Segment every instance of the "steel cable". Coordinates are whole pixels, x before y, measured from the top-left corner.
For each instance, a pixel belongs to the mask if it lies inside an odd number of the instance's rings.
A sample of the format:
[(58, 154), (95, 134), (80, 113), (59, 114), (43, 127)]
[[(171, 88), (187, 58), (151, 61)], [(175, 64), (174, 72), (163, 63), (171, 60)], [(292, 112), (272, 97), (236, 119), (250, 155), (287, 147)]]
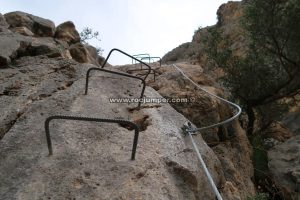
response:
[(184, 73), (183, 71), (174, 64), (172, 65), (187, 79), (194, 85), (199, 89), (218, 99), (232, 106), (237, 109), (237, 113), (233, 116), (225, 120), (218, 123), (203, 127), (199, 128), (197, 128), (189, 130), (189, 132), (194, 133), (198, 131), (199, 131), (203, 130), (220, 126), (228, 123), (232, 121), (238, 117), (241, 113), (242, 110), (241, 110), (240, 106), (227, 100), (212, 93), (203, 88), (196, 83), (185, 74)]
[(237, 109), (237, 113), (233, 116), (223, 121), (207, 126), (199, 128), (192, 128), (190, 123), (188, 123), (188, 125), (185, 130), (189, 136), (191, 140), (194, 149), (197, 155), (199, 161), (204, 171), (204, 172), (207, 177), (210, 184), (218, 200), (223, 200), (221, 195), (215, 183), (214, 182), (212, 177), (201, 155), (196, 143), (195, 142), (192, 135), (196, 133), (195, 132), (203, 130), (220, 126), (228, 123), (232, 121), (238, 117), (241, 113), (241, 109), (240, 106), (227, 100), (212, 93), (203, 88), (186, 75), (181, 69), (174, 64), (173, 63), (173, 67), (174, 67), (187, 79), (194, 85), (199, 89), (220, 100), (232, 106)]

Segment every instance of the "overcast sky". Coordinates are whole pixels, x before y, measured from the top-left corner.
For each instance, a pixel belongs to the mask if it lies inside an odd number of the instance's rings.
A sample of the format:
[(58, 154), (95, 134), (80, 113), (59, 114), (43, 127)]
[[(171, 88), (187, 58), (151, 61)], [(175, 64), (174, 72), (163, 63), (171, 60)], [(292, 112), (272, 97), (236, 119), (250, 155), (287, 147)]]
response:
[[(162, 56), (172, 49), (185, 42), (191, 41), (194, 32), (199, 26), (203, 27), (216, 24), (216, 11), (221, 4), (227, 2), (227, 0), (79, 0), (4, 0), (0, 0), (0, 12), (3, 14), (9, 12), (18, 10), (30, 13), (54, 21), (56, 26), (65, 21), (71, 20), (75, 23), (76, 27), (79, 32), (85, 27), (89, 27), (96, 31), (99, 31), (99, 36), (102, 42), (96, 41), (92, 41), (94, 46), (99, 46), (104, 49), (103, 56), (106, 56), (112, 48), (118, 48), (131, 54), (148, 53), (152, 56)], [(109, 62), (113, 64), (125, 64), (130, 62), (131, 60), (116, 53), (114, 53)]]

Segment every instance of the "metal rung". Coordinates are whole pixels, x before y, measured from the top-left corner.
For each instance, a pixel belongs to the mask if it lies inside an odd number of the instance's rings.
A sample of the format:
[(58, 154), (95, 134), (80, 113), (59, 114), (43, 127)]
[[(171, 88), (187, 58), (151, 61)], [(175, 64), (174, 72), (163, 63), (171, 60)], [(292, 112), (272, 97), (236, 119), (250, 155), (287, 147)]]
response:
[(46, 119), (45, 124), (45, 129), (47, 142), (49, 154), (50, 156), (53, 155), (53, 150), (52, 145), (49, 128), (50, 121), (56, 119), (70, 120), (85, 121), (103, 122), (108, 123), (115, 123), (125, 125), (127, 125), (135, 130), (135, 133), (133, 143), (131, 158), (131, 160), (135, 160), (135, 157), (138, 140), (139, 133), (139, 129), (137, 125), (134, 123), (130, 121), (124, 120), (115, 119), (95, 118), (84, 117), (76, 116), (61, 116), (57, 115), (55, 116), (51, 116)]
[(108, 55), (103, 64), (102, 68), (104, 68), (106, 64), (112, 53), (112, 52), (116, 51), (125, 55), (138, 62), (144, 65), (148, 68), (148, 72), (144, 79), (145, 81), (147, 77), (150, 73), (152, 68), (150, 68), (152, 67), (142, 61), (134, 57), (123, 51), (119, 49), (118, 49), (115, 48), (111, 50)]
[[(102, 71), (108, 73), (114, 74), (127, 77), (141, 80), (143, 85), (142, 91), (140, 97), (141, 100), (143, 98), (146, 85), (145, 81), (144, 79), (137, 76), (134, 76), (129, 74), (118, 72), (113, 71), (100, 68), (93, 67), (95, 68), (89, 68), (86, 75), (86, 80), (85, 91), (85, 95), (87, 95), (88, 91), (89, 79), (90, 75), (89, 77), (91, 71)], [(139, 100), (138, 107), (139, 108), (141, 104), (141, 103)]]

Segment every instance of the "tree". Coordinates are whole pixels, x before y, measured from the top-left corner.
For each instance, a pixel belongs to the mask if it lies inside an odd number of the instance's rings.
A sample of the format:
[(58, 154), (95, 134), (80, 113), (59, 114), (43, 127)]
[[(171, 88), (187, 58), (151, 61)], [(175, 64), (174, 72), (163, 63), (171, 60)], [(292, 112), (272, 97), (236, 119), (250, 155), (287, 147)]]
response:
[(248, 134), (252, 134), (255, 123), (258, 119), (260, 127), (266, 127), (274, 120), (280, 118), (281, 112), (286, 105), (285, 98), (293, 96), (300, 93), (300, 0), (250, 0), (245, 3), (244, 14), (241, 20), (241, 25), (245, 38), (245, 53), (242, 55), (237, 55), (232, 48), (234, 43), (229, 36), (224, 34), (218, 26), (210, 28), (208, 37), (206, 41), (206, 52), (211, 63), (215, 66), (221, 67), (225, 73), (223, 80), (225, 86), (229, 88), (231, 92), (242, 104), (249, 118), (248, 129)]
[[(80, 33), (81, 42), (85, 44), (90, 44), (86, 41), (90, 40), (95, 39), (99, 41), (100, 42), (101, 40), (97, 37), (99, 36), (99, 32), (97, 31), (94, 32), (91, 28), (87, 27), (85, 27)], [(97, 53), (100, 55), (102, 55), (103, 49), (99, 47), (96, 47)]]

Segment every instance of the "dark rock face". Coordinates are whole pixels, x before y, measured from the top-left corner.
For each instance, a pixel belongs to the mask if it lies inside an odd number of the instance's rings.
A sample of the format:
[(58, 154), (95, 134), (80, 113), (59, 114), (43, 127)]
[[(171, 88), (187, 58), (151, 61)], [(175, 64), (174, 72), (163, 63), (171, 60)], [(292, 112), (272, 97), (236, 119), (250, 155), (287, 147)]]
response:
[(268, 164), (274, 180), (277, 186), (283, 191), (284, 195), (284, 199), (298, 200), (300, 197), (300, 135), (296, 135), (298, 136), (293, 137), (280, 145), (276, 146), (268, 152), (269, 163)]
[(55, 36), (56, 39), (59, 39), (65, 41), (69, 44), (79, 43), (80, 42), (80, 38), (79, 34), (76, 29), (74, 23), (70, 21), (66, 21), (68, 22), (65, 22), (56, 27)]
[(44, 37), (53, 37), (54, 35), (55, 29), (55, 25), (52, 21), (39, 17), (33, 15), (29, 15), (29, 16), (32, 20), (34, 22), (33, 25), (33, 31), (36, 35)]
[(0, 26), (2, 26), (7, 27), (8, 25), (3, 15), (0, 13)]
[(283, 121), (286, 126), (296, 135), (300, 135), (300, 109), (299, 107), (296, 111), (289, 114), (285, 117)]
[(29, 14), (23, 12), (17, 11), (15, 12), (11, 12), (4, 15), (6, 20), (9, 25), (10, 28), (21, 27), (25, 27), (35, 34), (35, 35), (43, 37), (52, 37), (54, 36), (55, 26), (53, 22), (47, 19), (46, 19)]

